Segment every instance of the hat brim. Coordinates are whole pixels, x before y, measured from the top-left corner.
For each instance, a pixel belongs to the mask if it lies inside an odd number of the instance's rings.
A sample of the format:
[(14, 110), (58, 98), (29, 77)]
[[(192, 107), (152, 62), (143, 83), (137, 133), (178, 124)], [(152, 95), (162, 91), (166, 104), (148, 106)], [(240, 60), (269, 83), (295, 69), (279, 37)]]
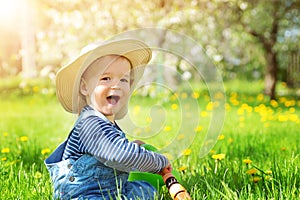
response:
[[(60, 69), (57, 73), (56, 78), (56, 89), (57, 97), (59, 101), (65, 110), (72, 113), (79, 113), (83, 107), (87, 105), (85, 100), (79, 92), (80, 80), (83, 74), (90, 65), (97, 59), (104, 56), (109, 55), (119, 55), (127, 58), (131, 62), (132, 68), (134, 71), (133, 83), (132, 83), (130, 92), (132, 93), (137, 83), (143, 75), (145, 65), (150, 61), (152, 54), (151, 49), (143, 42), (138, 40), (132, 39), (124, 39), (120, 40), (116, 40), (108, 41), (99, 45), (94, 46), (93, 48), (82, 54), (74, 60), (65, 66)], [(127, 111), (127, 104), (115, 115), (115, 119), (121, 119), (126, 115)]]

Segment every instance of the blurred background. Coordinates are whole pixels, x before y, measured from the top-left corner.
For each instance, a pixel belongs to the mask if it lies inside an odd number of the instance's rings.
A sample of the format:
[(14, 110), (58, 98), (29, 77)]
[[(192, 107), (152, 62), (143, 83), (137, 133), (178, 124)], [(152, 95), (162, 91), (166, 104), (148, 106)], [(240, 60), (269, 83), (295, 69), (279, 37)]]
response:
[[(176, 31), (192, 38), (204, 49), (206, 54), (222, 73), (223, 80), (241, 79), (249, 81), (256, 80), (262, 81), (264, 86), (264, 93), (272, 99), (276, 98), (276, 83), (282, 82), (295, 93), (300, 86), (300, 14), (300, 0), (194, 0), (154, 0), (150, 1), (136, 0), (117, 1), (113, 0), (0, 0), (0, 87), (1, 93), (7, 93), (26, 87), (34, 80), (39, 80), (45, 84), (44, 93), (54, 93), (53, 81), (57, 70), (80, 52), (81, 48), (91, 42), (104, 40), (122, 32), (139, 28), (153, 27)], [(179, 60), (176, 67), (192, 81), (193, 77), (193, 72), (180, 66)], [(161, 35), (158, 41), (162, 47), (164, 41), (168, 40), (167, 35)]]

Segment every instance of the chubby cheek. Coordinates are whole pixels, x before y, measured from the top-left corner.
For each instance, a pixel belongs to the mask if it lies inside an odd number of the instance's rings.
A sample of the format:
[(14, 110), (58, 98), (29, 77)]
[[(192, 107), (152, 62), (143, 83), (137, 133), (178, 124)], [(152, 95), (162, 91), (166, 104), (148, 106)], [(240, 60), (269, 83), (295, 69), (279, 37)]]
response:
[(94, 87), (96, 88), (91, 92), (91, 101), (94, 105), (97, 104), (104, 104), (106, 101), (106, 95), (102, 87), (101, 89), (98, 85), (98, 87)]

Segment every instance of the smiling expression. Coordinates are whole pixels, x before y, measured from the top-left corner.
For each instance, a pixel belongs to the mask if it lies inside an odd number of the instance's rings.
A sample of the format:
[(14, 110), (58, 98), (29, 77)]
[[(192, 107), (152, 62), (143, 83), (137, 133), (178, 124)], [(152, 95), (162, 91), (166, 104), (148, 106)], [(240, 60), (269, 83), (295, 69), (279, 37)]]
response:
[(105, 115), (109, 120), (113, 122), (115, 117), (115, 114), (119, 112), (121, 108), (127, 104), (128, 102), (130, 90), (130, 83), (131, 79), (130, 74), (131, 65), (129, 61), (125, 58), (120, 56), (114, 55), (108, 55), (110, 56), (105, 56), (98, 59), (90, 65), (90, 66), (84, 73), (82, 77), (80, 88), (80, 92), (86, 97), (87, 104), (91, 106), (98, 111)]

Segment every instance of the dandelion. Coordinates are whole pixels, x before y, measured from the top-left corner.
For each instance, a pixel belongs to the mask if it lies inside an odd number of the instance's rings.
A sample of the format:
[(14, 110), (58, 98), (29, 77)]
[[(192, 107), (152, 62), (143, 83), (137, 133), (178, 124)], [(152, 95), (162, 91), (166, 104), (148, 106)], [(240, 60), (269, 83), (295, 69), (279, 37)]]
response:
[(20, 136), (20, 141), (24, 142), (28, 141), (28, 137), (26, 136), (22, 136), (21, 138)]
[(273, 174), (272, 173), (272, 171), (271, 170), (267, 170), (265, 173), (269, 175)]
[(259, 182), (262, 178), (257, 176), (254, 176), (252, 180), (255, 184), (256, 183)]
[(252, 163), (252, 160), (248, 159), (243, 159), (243, 163), (247, 164), (248, 165)]
[(225, 158), (225, 154), (215, 154), (211, 156), (213, 157), (212, 158), (219, 161), (224, 159)]
[(5, 137), (9, 136), (8, 135), (8, 132), (4, 132), (3, 135)]
[(137, 105), (135, 106), (134, 106), (133, 110), (133, 114), (136, 115), (138, 115), (140, 113), (141, 107)]
[(286, 151), (286, 147), (281, 147), (281, 151)]
[(183, 134), (179, 134), (177, 138), (179, 140), (181, 140), (185, 138), (185, 135)]
[(181, 96), (182, 99), (186, 99), (188, 96), (188, 94), (186, 93), (182, 93)]
[(1, 151), (1, 153), (9, 153), (10, 151), (10, 149), (8, 148), (3, 148)]
[(257, 169), (251, 168), (253, 169), (249, 169), (246, 173), (250, 175), (254, 176), (254, 174), (255, 174), (259, 171)]
[(203, 127), (202, 126), (198, 126), (195, 128), (195, 132), (199, 132), (203, 130)]
[(220, 140), (224, 140), (225, 136), (222, 134), (220, 135), (219, 135), (217, 139)]
[(182, 166), (178, 168), (178, 171), (184, 172), (187, 168), (187, 166)]
[(271, 100), (270, 104), (271, 104), (272, 107), (278, 107), (278, 102), (275, 100)]
[(152, 122), (152, 118), (150, 117), (146, 117), (146, 121), (147, 123), (151, 123)]
[(192, 98), (197, 99), (201, 96), (200, 95), (198, 92), (193, 92), (192, 94)]
[(183, 151), (183, 155), (187, 156), (191, 154), (192, 150), (190, 149), (186, 149)]
[(50, 148), (44, 148), (46, 149), (42, 149), (41, 154), (44, 155), (48, 153), (50, 153), (51, 149), (50, 151)]
[(34, 86), (32, 89), (34, 93), (38, 93), (39, 91), (40, 90), (38, 86)]
[(209, 114), (205, 111), (202, 111), (200, 114), (201, 117), (207, 117), (208, 115)]
[(263, 94), (259, 94), (257, 97), (258, 102), (259, 101), (263, 101), (264, 99), (264, 95)]
[(6, 161), (8, 159), (6, 157), (2, 157), (1, 160), (2, 161)]
[(165, 126), (164, 129), (164, 131), (169, 132), (167, 131), (171, 131), (172, 127), (171, 129), (171, 126)]
[(210, 111), (213, 110), (213, 104), (214, 103), (210, 102), (206, 105), (206, 110)]
[(172, 104), (171, 107), (172, 110), (177, 110), (178, 109), (178, 105), (176, 104)]
[(34, 178), (39, 179), (42, 177), (42, 173), (38, 171), (34, 174)]

